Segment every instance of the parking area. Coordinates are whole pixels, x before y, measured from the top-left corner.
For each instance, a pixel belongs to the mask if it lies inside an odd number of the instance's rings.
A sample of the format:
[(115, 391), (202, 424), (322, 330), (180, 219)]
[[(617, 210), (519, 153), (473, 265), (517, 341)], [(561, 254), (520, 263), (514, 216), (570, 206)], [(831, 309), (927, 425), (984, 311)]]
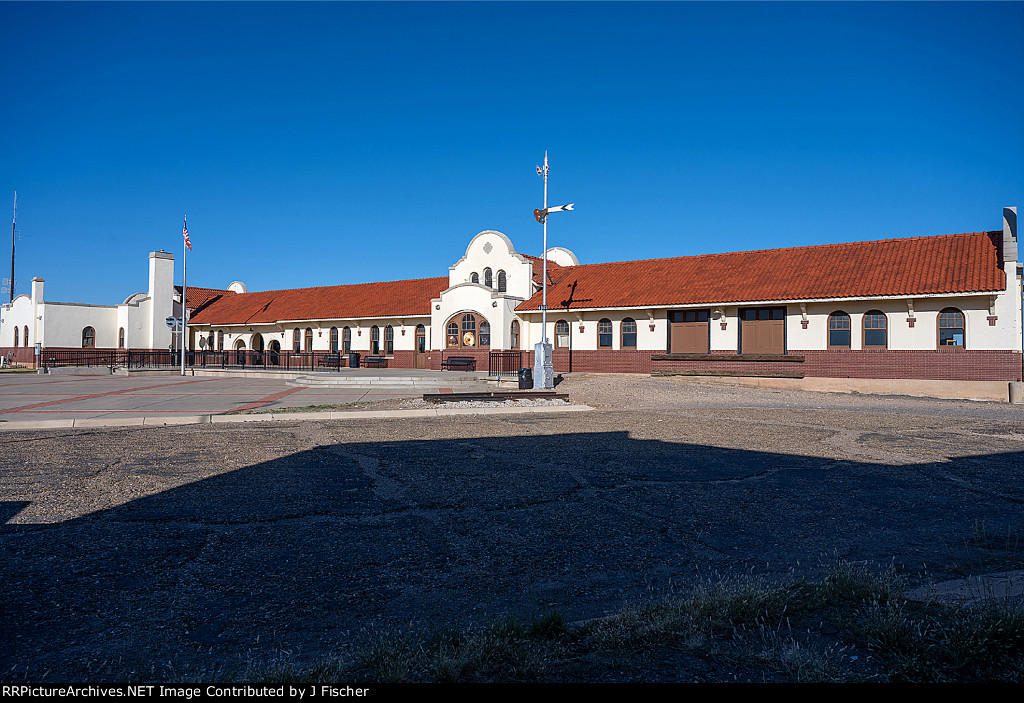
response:
[[(634, 376), (575, 376), (559, 385), (573, 400), (597, 407), (596, 412), (288, 422), (11, 432), (0, 435), (0, 580), (6, 585), (0, 619), (0, 678), (7, 680), (183, 680), (348, 655), (379, 635), (452, 625), (482, 628), (503, 615), (559, 610), (569, 620), (592, 618), (677, 591), (710, 574), (809, 575), (840, 559), (881, 569), (891, 565), (914, 586), (970, 575), (1024, 568), (1024, 423), (1019, 405), (771, 391)], [(205, 387), (230, 392), (232, 380), (193, 382), (177, 389)], [(123, 386), (138, 403), (161, 389)], [(237, 407), (250, 397), (239, 393), (213, 407)], [(282, 388), (267, 384), (257, 391), (267, 398)]]
[(487, 385), (481, 373), (478, 379), (466, 374), (444, 374), (440, 372), (424, 372), (414, 376), (407, 370), (395, 369), (361, 370), (357, 372), (298, 375), (263, 378), (226, 373), (213, 376), (181, 376), (170, 373), (132, 376), (38, 374), (0, 373), (0, 421), (33, 421), (70, 418), (81, 419), (207, 415), (261, 409), (313, 407), (417, 397), (423, 394), (475, 388)]

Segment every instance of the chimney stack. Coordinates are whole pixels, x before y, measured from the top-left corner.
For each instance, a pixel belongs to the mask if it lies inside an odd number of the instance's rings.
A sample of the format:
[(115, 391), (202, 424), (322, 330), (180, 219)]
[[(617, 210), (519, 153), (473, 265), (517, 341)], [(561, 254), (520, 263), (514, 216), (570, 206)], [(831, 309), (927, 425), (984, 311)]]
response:
[(1017, 207), (1007, 207), (1003, 209), (1003, 230), (1002, 249), (1004, 262), (1014, 262), (1018, 261), (1017, 233)]

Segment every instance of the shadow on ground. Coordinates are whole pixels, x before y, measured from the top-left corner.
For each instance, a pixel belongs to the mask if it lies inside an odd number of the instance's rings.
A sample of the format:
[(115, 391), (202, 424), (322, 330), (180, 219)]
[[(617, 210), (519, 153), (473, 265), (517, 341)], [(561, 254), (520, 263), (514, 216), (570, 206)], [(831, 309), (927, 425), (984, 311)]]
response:
[[(992, 535), (1019, 529), (1020, 500), (1006, 494), (1007, 476), (1018, 484), (1021, 451), (914, 465), (868, 463), (630, 438), (626, 432), (338, 444), (323, 446), (195, 482), (58, 524), (5, 524), (1, 528), (3, 603), (0, 615), (0, 678), (6, 680), (165, 679), (206, 677), (250, 663), (313, 659), (338, 653), (381, 632), (401, 632), (439, 624), (484, 624), (503, 614), (556, 609), (572, 620), (599, 616), (634, 601), (657, 597), (701, 574), (748, 571), (777, 576), (794, 569), (808, 573), (834, 558), (889, 564), (914, 573), (950, 568), (950, 545), (958, 544), (982, 520)], [(9, 522), (28, 503), (3, 503), (1, 515)]]

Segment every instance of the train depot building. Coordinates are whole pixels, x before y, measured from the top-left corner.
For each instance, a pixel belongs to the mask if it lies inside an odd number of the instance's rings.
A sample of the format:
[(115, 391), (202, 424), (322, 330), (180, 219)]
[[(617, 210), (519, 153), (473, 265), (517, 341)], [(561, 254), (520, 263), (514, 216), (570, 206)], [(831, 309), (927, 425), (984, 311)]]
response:
[[(721, 377), (792, 387), (1006, 400), (1008, 382), (1022, 381), (1022, 294), (1015, 208), (1005, 208), (1002, 230), (610, 263), (581, 264), (574, 253), (559, 247), (548, 250), (548, 337), (553, 344), (555, 372), (669, 374)], [(508, 236), (491, 230), (478, 233), (444, 277), (255, 292), (236, 281), (224, 289), (187, 288), (190, 317), (188, 348), (206, 354), (226, 354), (270, 370), (290, 354), (382, 356), (389, 367), (439, 369), (450, 356), (475, 358), (478, 370), (486, 370), (491, 351), (521, 351), (522, 367), (533, 365), (533, 345), (541, 340), (541, 258), (517, 252)], [(32, 295), (21, 295), (0, 310), (0, 352), (30, 364), (35, 343), (43, 349), (167, 349), (174, 344), (164, 318), (180, 313), (181, 290), (173, 285), (173, 255), (151, 252), (149, 289), (111, 307), (44, 302), (42, 279), (33, 279)]]

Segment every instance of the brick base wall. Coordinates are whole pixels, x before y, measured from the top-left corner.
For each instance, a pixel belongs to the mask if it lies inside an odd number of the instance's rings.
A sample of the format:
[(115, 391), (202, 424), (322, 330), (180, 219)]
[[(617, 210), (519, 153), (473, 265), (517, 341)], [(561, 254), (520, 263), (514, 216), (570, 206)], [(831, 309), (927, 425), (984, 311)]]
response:
[[(652, 369), (679, 370), (721, 370), (750, 372), (795, 371), (802, 372), (805, 377), (840, 378), (950, 380), (975, 381), (1022, 381), (1022, 353), (1005, 350), (982, 350), (944, 349), (940, 350), (790, 350), (790, 354), (804, 356), (803, 363), (783, 362), (699, 361), (663, 360), (650, 362)], [(602, 365), (610, 369), (616, 365), (610, 361)]]

